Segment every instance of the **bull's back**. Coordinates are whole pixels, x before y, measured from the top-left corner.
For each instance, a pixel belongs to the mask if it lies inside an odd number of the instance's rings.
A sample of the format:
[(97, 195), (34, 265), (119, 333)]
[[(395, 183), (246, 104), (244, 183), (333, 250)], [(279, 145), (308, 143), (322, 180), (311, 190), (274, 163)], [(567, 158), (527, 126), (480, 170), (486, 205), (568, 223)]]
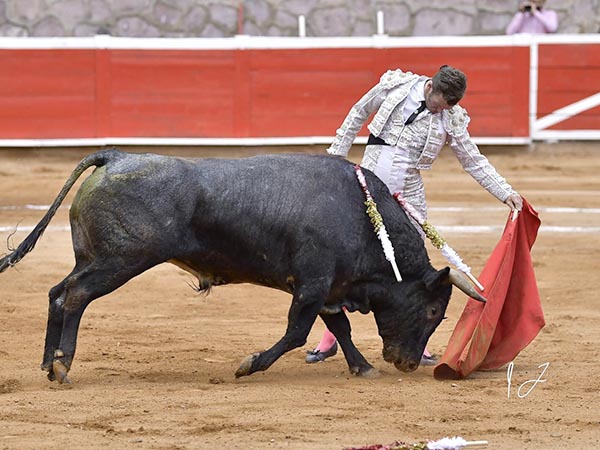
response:
[(265, 285), (280, 284), (301, 268), (311, 264), (318, 270), (319, 263), (333, 265), (335, 257), (342, 257), (348, 246), (344, 238), (348, 236), (344, 228), (355, 211), (362, 211), (364, 199), (347, 192), (348, 184), (341, 181), (347, 178), (348, 163), (331, 158), (306, 155), (277, 155), (231, 160), (205, 160), (196, 162), (198, 178), (201, 188), (198, 194), (198, 206), (194, 214), (193, 227), (198, 248), (191, 257), (205, 269), (217, 267), (231, 278), (236, 274), (246, 281), (258, 274)]
[[(188, 159), (146, 154), (122, 154), (98, 169), (84, 182), (73, 203), (71, 217), (75, 247), (96, 254), (140, 254), (157, 262), (176, 260), (199, 272), (216, 274), (231, 281), (257, 281), (261, 284), (279, 286), (302, 264), (333, 264), (332, 260), (351, 261), (377, 241), (365, 212), (363, 194), (356, 179), (352, 165), (348, 161), (328, 156), (308, 155), (267, 155), (241, 159)], [(379, 180), (372, 180), (373, 192), (387, 191)]]

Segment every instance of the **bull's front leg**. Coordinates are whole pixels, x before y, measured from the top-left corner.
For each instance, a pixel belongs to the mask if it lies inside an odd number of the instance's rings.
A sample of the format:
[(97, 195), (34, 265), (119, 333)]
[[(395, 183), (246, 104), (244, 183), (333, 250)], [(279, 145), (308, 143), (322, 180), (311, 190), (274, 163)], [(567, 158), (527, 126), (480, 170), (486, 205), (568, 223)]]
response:
[(258, 371), (263, 371), (267, 369), (278, 359), (285, 353), (293, 349), (305, 345), (309, 333), (318, 315), (323, 303), (325, 296), (322, 289), (318, 291), (307, 292), (306, 290), (297, 289), (294, 295), (290, 309), (288, 313), (288, 325), (284, 336), (272, 347), (265, 351), (253, 354), (245, 358), (235, 374), (236, 378), (248, 375)]
[(335, 336), (343, 352), (349, 367), (350, 372), (358, 376), (371, 377), (379, 376), (379, 372), (371, 365), (367, 361), (353, 343), (351, 339), (351, 327), (348, 319), (344, 311), (334, 314), (320, 314), (327, 327)]

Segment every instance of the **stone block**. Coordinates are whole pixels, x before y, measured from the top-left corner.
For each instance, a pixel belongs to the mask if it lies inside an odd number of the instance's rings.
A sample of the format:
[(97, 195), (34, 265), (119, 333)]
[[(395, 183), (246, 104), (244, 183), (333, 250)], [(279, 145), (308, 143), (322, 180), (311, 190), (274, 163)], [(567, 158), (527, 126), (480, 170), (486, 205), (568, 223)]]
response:
[(211, 23), (209, 23), (201, 30), (200, 35), (200, 37), (204, 37), (208, 38), (213, 37), (229, 37), (232, 35), (226, 33), (221, 29), (216, 27), (216, 26)]
[(210, 21), (217, 27), (222, 29), (227, 36), (232, 35), (237, 33), (238, 9), (232, 6), (214, 3), (208, 6)]
[(279, 10), (274, 13), (275, 15), (272, 23), (277, 24), (278, 28), (290, 30), (289, 33), (284, 35), (298, 36), (298, 16), (283, 10)]
[(201, 31), (207, 23), (208, 17), (208, 13), (205, 7), (201, 6), (195, 6), (183, 17), (181, 28), (186, 34), (191, 36), (195, 36), (199, 35)]
[(184, 14), (180, 9), (161, 1), (159, 1), (153, 6), (151, 17), (154, 24), (161, 29), (172, 30), (177, 28)]
[(31, 35), (38, 37), (61, 37), (67, 35), (65, 29), (60, 21), (56, 17), (52, 16), (47, 16), (35, 24), (32, 29)]
[(283, 7), (282, 2), (278, 2), (277, 8), (284, 8), (290, 13), (296, 15), (304, 15), (306, 16), (320, 4), (319, 0), (286, 0)]
[(356, 21), (352, 30), (352, 36), (371, 36), (376, 33), (376, 19), (371, 20), (358, 20)]
[(98, 32), (99, 27), (96, 25), (94, 25), (83, 23), (75, 26), (71, 34), (76, 37), (86, 37), (95, 36)]
[(432, 9), (424, 9), (416, 14), (414, 27), (412, 34), (416, 36), (431, 36), (454, 35), (467, 35), (472, 33), (474, 20), (473, 17), (463, 13), (453, 11)]
[(95, 23), (112, 22), (112, 14), (106, 1), (107, 0), (92, 0), (89, 2), (90, 8), (90, 16), (89, 20), (91, 23)]
[(194, 0), (162, 0), (164, 3), (168, 5), (176, 8), (183, 12), (185, 12), (193, 8), (194, 7), (198, 6), (198, 1)]
[(401, 36), (410, 34), (411, 15), (408, 7), (403, 4), (388, 4), (382, 5), (381, 9), (384, 14), (384, 33), (393, 36)]
[(333, 7), (331, 8), (320, 8), (313, 10), (307, 20), (307, 30), (311, 30), (311, 35), (316, 36), (348, 36), (351, 34), (350, 13), (346, 8), (338, 7)]
[(506, 28), (512, 19), (513, 15), (509, 13), (504, 14), (496, 13), (480, 13), (477, 25), (477, 33), (483, 35), (488, 35), (505, 34)]
[(153, 2), (152, 0), (107, 0), (109, 4), (110, 9), (116, 16), (131, 15), (141, 15), (148, 10)]
[[(266, 0), (254, 0), (244, 2), (244, 20), (253, 22), (262, 28), (269, 26), (272, 22), (273, 13), (269, 4)], [(279, 25), (276, 19), (273, 24)], [(281, 9), (277, 10), (281, 12)]]
[(26, 1), (11, 1), (6, 4), (6, 18), (11, 22), (20, 25), (29, 26), (42, 19), (45, 15), (45, 6), (42, 0), (28, 0)]
[(371, 20), (376, 21), (376, 13), (377, 9), (373, 7), (371, 3), (363, 0), (350, 0), (350, 4), (349, 6), (353, 16), (358, 20), (367, 21)]
[(251, 22), (245, 22), (243, 26), (243, 34), (244, 34), (252, 36), (259, 36), (263, 35), (263, 30), (255, 24)]
[(139, 17), (125, 17), (118, 20), (116, 31), (118, 36), (133, 37), (160, 37), (161, 33), (159, 29)]
[(266, 36), (278, 37), (281, 36), (297, 36), (297, 33), (293, 34), (292, 33), (290, 29), (284, 29), (280, 27), (273, 25), (268, 28), (266, 32)]
[(84, 22), (90, 19), (91, 15), (91, 8), (88, 3), (77, 0), (59, 0), (50, 4), (47, 10), (47, 13), (57, 18), (65, 29), (68, 35), (72, 35), (72, 30), (80, 23)]
[(518, 1), (494, 0), (488, 0), (484, 2), (478, 3), (479, 15), (483, 12), (484, 13), (498, 13), (501, 15), (509, 14), (514, 15), (518, 10), (520, 2)]
[(0, 36), (15, 37), (25, 37), (29, 35), (28, 30), (24, 27), (6, 23), (0, 26)]

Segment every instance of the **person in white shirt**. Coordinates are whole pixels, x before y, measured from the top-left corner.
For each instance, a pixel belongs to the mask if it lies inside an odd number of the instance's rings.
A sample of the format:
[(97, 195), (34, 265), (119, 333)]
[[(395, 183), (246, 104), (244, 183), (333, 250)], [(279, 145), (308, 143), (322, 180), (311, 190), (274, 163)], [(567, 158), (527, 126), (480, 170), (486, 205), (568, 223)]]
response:
[[(521, 210), (522, 198), (498, 173), (472, 140), (467, 130), (470, 119), (465, 109), (458, 105), (466, 90), (466, 76), (459, 70), (444, 64), (432, 78), (400, 70), (388, 71), (381, 77), (379, 83), (371, 89), (354, 105), (338, 130), (332, 144), (327, 150), (328, 154), (346, 157), (358, 133), (370, 116), (374, 114), (368, 126), (370, 133), (361, 166), (374, 172), (387, 186), (392, 194), (399, 192), (402, 196), (420, 215), (423, 219), (427, 219), (427, 207), (421, 170), (429, 170), (443, 147), (448, 143), (464, 169), (485, 189), (513, 210)], [(337, 342), (332, 333), (327, 330), (321, 341), (314, 350), (307, 352), (306, 363), (321, 362), (337, 353)], [(430, 365), (436, 362), (426, 349), (421, 363)]]

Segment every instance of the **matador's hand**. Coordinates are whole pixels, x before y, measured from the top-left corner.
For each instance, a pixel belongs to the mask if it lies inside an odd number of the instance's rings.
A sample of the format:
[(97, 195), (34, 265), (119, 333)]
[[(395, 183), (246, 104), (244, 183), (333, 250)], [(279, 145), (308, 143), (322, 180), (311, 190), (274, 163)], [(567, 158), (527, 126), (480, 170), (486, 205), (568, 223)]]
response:
[(523, 205), (523, 201), (520, 195), (516, 193), (515, 194), (511, 194), (505, 201), (504, 203), (512, 209), (510, 210), (517, 211), (521, 211)]

